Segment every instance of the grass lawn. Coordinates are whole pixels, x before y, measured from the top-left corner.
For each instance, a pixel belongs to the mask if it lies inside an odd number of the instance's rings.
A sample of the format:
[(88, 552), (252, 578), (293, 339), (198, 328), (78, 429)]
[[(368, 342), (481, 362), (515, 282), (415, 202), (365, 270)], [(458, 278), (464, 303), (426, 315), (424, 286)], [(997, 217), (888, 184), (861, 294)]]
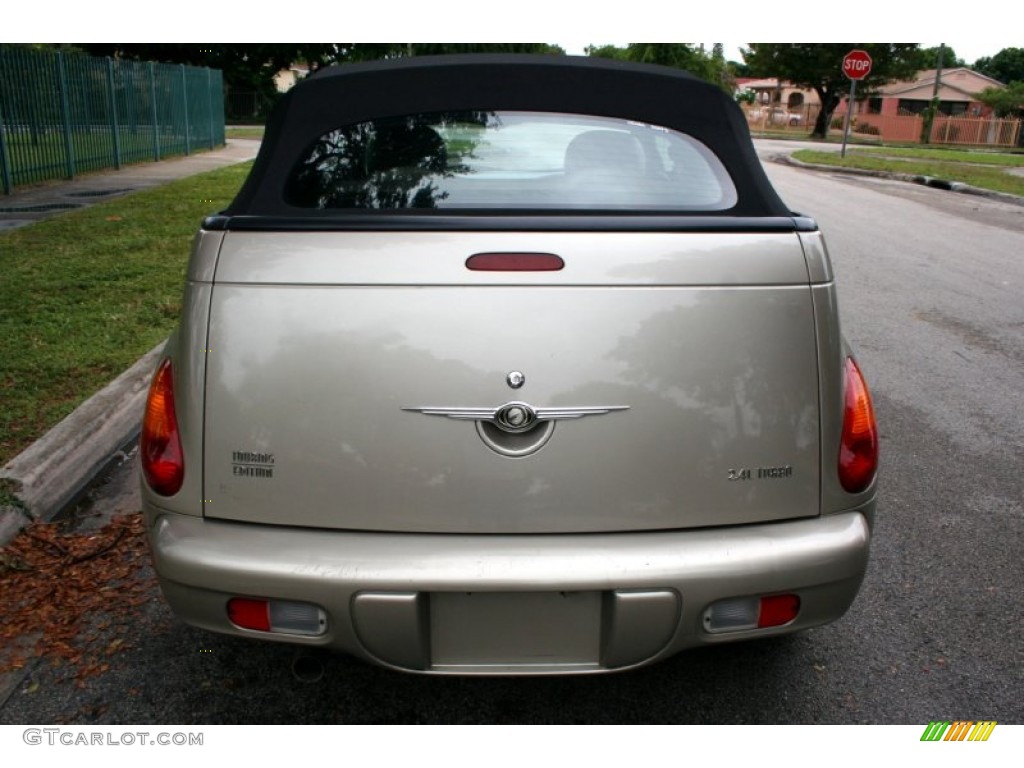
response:
[(228, 126), (225, 130), (226, 139), (262, 139), (264, 134), (264, 127), (235, 126), (237, 127)]
[(889, 157), (919, 159), (1009, 167), (1024, 167), (1024, 154), (1013, 154), (1004, 152), (960, 150), (928, 148), (883, 147), (869, 149), (859, 148), (852, 150), (855, 154), (863, 153), (867, 154), (882, 155)]
[[(850, 150), (844, 160), (835, 152), (822, 152), (811, 150), (801, 150), (793, 153), (793, 157), (801, 161), (816, 164), (926, 176), (964, 183), (981, 188), (1024, 196), (1024, 176), (1012, 175), (1003, 170), (1002, 165), (1016, 165), (1015, 161), (997, 165), (978, 164), (973, 159), (969, 162), (929, 159), (930, 155), (903, 155), (904, 151), (917, 152), (944, 153), (946, 150), (901, 150), (885, 149), (877, 151)], [(954, 152), (953, 155), (983, 155), (983, 153)], [(997, 155), (1008, 160), (1013, 160), (1016, 155)]]
[(251, 164), (246, 163), (199, 175), (102, 203), (21, 228), (0, 233), (0, 263), (4, 273), (0, 286), (0, 464), (5, 463), (164, 338), (176, 324), (191, 241), (203, 217), (226, 206), (243, 182)]

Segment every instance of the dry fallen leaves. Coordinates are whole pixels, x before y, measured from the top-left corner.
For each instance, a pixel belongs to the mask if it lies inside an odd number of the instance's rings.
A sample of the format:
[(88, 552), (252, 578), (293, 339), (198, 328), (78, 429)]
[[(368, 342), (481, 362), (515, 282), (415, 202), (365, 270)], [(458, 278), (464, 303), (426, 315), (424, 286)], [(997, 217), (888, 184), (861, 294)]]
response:
[(62, 533), (57, 523), (35, 523), (27, 528), (0, 553), (0, 639), (8, 652), (0, 657), (0, 673), (24, 667), (31, 658), (46, 656), (58, 663), (66, 660), (77, 667), (71, 674), (81, 686), (84, 678), (107, 671), (110, 657), (131, 647), (117, 633), (125, 630), (137, 607), (155, 597), (155, 580), (146, 565), (150, 560), (141, 513), (116, 517), (97, 531)]

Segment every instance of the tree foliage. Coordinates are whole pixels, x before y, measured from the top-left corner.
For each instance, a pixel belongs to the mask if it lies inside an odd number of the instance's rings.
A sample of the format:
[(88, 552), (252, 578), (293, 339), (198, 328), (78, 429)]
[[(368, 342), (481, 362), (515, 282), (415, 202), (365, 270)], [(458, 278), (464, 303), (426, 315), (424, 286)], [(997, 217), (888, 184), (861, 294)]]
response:
[[(917, 53), (917, 63), (916, 68), (919, 70), (929, 70), (937, 68), (940, 46), (919, 49)], [(957, 56), (954, 49), (947, 44), (942, 47), (942, 65), (943, 69), (947, 69), (967, 66), (966, 62)]]
[(335, 59), (338, 53), (338, 44), (325, 43), (313, 44), (230, 44), (212, 43), (151, 44), (123, 43), (103, 44), (76, 44), (91, 55), (116, 57), (209, 67), (222, 70), (227, 89), (267, 92), (274, 91), (273, 78), (276, 73), (296, 62), (308, 62), (313, 69)]
[(1017, 81), (1011, 83), (1004, 88), (990, 87), (975, 95), (979, 101), (994, 109), (998, 117), (1024, 116), (1024, 81)]
[(759, 77), (772, 77), (789, 82), (800, 88), (813, 89), (818, 95), (822, 107), (811, 135), (824, 138), (834, 112), (844, 95), (849, 91), (850, 81), (842, 71), (842, 61), (845, 55), (855, 48), (866, 50), (873, 60), (871, 75), (857, 85), (863, 95), (889, 81), (912, 77), (919, 68), (920, 49), (918, 44), (906, 43), (827, 43), (823, 44), (801, 43), (751, 43), (741, 51), (752, 75)]
[(358, 61), (409, 56), (479, 53), (516, 53), (564, 55), (565, 51), (557, 45), (542, 43), (380, 43), (376, 44), (355, 44), (346, 48), (343, 60)]
[(682, 69), (704, 79), (719, 85), (731, 92), (731, 87), (735, 78), (724, 58), (722, 44), (715, 44), (710, 54), (705, 53), (703, 49), (687, 43), (629, 43), (624, 49), (611, 45), (591, 46), (586, 49), (586, 55), (625, 61), (654, 64)]
[(490, 52), (563, 54), (564, 50), (554, 45), (539, 43), (467, 44), (449, 43), (309, 43), (287, 44), (227, 44), (205, 43), (163, 44), (137, 44), (133, 43), (93, 44), (75, 44), (87, 53), (99, 56), (112, 56), (215, 68), (223, 71), (228, 89), (273, 93), (275, 89), (273, 79), (275, 74), (293, 64), (306, 63), (312, 71), (329, 64), (419, 55)]
[(1024, 48), (1004, 48), (993, 56), (980, 58), (975, 63), (973, 68), (978, 71), (1003, 83), (1011, 83), (1015, 81), (1024, 81)]

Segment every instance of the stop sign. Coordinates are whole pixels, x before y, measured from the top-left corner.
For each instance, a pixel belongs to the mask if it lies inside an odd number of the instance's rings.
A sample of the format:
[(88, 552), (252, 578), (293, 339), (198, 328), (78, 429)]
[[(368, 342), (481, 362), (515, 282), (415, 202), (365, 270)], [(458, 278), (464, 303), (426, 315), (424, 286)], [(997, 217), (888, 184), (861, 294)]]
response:
[(843, 60), (843, 71), (846, 76), (853, 80), (860, 80), (868, 76), (871, 70), (872, 60), (869, 54), (865, 51), (858, 49), (854, 49), (847, 54)]

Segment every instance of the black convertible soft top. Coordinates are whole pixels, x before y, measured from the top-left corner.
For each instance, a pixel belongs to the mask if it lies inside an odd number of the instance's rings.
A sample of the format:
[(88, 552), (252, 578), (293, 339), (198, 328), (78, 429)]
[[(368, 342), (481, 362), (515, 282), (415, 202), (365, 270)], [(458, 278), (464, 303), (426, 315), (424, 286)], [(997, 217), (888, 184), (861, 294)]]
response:
[[(251, 174), (223, 216), (277, 220), (318, 218), (322, 227), (325, 215), (340, 224), (351, 212), (311, 211), (290, 206), (285, 202), (284, 187), (291, 171), (314, 142), (332, 129), (370, 120), (416, 113), (505, 110), (568, 113), (627, 119), (678, 130), (702, 142), (717, 155), (734, 181), (738, 197), (734, 207), (711, 215), (730, 218), (792, 216), (771, 186), (755, 153), (742, 112), (723, 90), (681, 70), (593, 58), (534, 55), (482, 55), (409, 58), (329, 67), (295, 86), (279, 103), (269, 119), (263, 143)], [(672, 218), (691, 215), (677, 212)]]

